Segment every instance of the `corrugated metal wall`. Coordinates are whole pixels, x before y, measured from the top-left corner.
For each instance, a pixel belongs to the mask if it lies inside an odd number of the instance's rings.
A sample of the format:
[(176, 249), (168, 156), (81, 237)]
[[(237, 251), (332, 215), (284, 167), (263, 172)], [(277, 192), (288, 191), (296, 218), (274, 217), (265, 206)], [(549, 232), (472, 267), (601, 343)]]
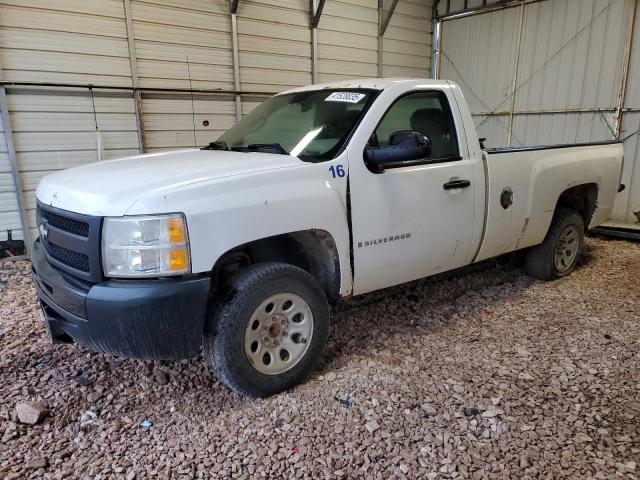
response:
[[(140, 132), (148, 152), (202, 145), (214, 139), (235, 122), (236, 110), (230, 3), (224, 0), (94, 0), (86, 3), (73, 0), (0, 0), (0, 63), (3, 81), (69, 84), (66, 88), (47, 86), (6, 85), (11, 122), (31, 233), (34, 233), (35, 188), (42, 177), (52, 171), (94, 161), (138, 153)], [(241, 114), (246, 114), (269, 94), (312, 82), (312, 46), (310, 22), (310, 0), (239, 0), (237, 15), (238, 70)], [(318, 26), (317, 57), (318, 81), (377, 76), (378, 0), (327, 0)], [(400, 0), (384, 37), (383, 74), (428, 77), (430, 64), (432, 0)], [(0, 241), (6, 229), (13, 229), (19, 239), (21, 226), (3, 134), (0, 138)]]
[(7, 240), (7, 230), (11, 230), (14, 238), (19, 239), (23, 239), (17, 196), (12, 176), (3, 121), (0, 116), (0, 240)]
[[(442, 21), (440, 50), (440, 77), (454, 80), (460, 84), (471, 106), (480, 135), (487, 138), (487, 146), (509, 146), (567, 143), (616, 139), (616, 117), (621, 118), (621, 140), (638, 130), (640, 105), (640, 8), (635, 8), (635, 24), (625, 103), (618, 113), (618, 100), (623, 84), (624, 67), (629, 37), (628, 20), (632, 14), (636, 0), (544, 0), (519, 4), (501, 9)], [(614, 214), (614, 225), (633, 226), (639, 220), (634, 213), (640, 209), (640, 154), (636, 135), (625, 141), (625, 168), (623, 180), (629, 188), (618, 196)]]
[[(425, 2), (419, 2), (399, 1), (384, 36), (383, 51), (383, 76), (388, 77), (406, 76), (425, 77), (430, 73), (431, 53), (431, 21), (432, 9), (424, 7)], [(423, 25), (429, 25), (428, 31)], [(430, 46), (425, 50), (425, 45)]]
[(278, 0), (245, 1), (241, 0), (237, 11), (238, 25), (238, 39), (241, 89), (245, 91), (257, 91), (278, 92), (294, 86), (311, 83), (311, 54), (309, 24), (309, 2), (302, 0)]

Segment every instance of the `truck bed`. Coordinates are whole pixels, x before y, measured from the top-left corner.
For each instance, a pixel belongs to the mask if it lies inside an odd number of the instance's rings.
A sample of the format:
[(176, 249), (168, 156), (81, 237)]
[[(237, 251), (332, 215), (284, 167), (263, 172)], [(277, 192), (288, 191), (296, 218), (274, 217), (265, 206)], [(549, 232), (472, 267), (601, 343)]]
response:
[[(559, 197), (565, 191), (577, 185), (587, 184), (595, 186), (597, 193), (597, 204), (596, 209), (588, 224), (589, 229), (604, 223), (609, 217), (617, 191), (623, 156), (623, 145), (619, 142), (594, 142), (568, 145), (552, 145), (491, 149), (486, 151), (484, 158), (485, 177), (487, 181), (485, 196), (486, 204), (486, 214), (481, 244), (474, 261), (482, 260), (541, 243), (546, 235)], [(512, 195), (512, 204), (507, 200)], [(611, 162), (615, 163), (615, 168), (611, 168)]]

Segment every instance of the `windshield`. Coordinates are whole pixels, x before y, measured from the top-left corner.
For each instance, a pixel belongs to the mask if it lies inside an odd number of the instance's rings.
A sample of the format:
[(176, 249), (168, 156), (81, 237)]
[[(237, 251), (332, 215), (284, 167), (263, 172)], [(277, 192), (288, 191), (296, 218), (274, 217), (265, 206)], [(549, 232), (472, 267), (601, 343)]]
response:
[(268, 151), (272, 153), (284, 153), (299, 157), (304, 160), (317, 161), (332, 158), (340, 151), (374, 96), (373, 91), (360, 89), (342, 90), (327, 89), (279, 95), (269, 98), (221, 136), (215, 144), (234, 150), (247, 151)]

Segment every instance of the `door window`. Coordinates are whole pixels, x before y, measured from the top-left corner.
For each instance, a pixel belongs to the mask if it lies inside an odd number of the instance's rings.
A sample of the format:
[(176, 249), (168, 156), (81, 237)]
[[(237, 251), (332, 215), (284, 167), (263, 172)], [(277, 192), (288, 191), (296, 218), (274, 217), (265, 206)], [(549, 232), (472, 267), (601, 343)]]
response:
[(448, 102), (444, 93), (439, 91), (426, 91), (407, 94), (396, 100), (382, 118), (375, 131), (375, 137), (381, 148), (389, 145), (389, 139), (392, 134), (399, 131), (408, 130), (418, 131), (429, 137), (432, 143), (431, 159), (459, 156), (459, 151), (454, 122)]

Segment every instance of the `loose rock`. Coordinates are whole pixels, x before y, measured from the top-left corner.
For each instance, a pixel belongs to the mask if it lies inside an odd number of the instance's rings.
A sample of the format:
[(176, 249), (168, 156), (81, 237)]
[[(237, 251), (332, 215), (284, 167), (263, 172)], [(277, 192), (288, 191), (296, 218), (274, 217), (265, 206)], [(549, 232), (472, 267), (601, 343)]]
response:
[(41, 458), (37, 458), (27, 461), (26, 466), (29, 469), (35, 469), (46, 468), (49, 464), (49, 463), (48, 459), (44, 457), (39, 457)]
[(16, 405), (15, 409), (16, 411), (18, 421), (25, 424), (32, 425), (38, 424), (46, 417), (49, 412), (47, 407), (43, 402), (22, 402)]
[(366, 423), (365, 426), (366, 430), (370, 433), (372, 433), (376, 431), (380, 428), (380, 426), (378, 422), (374, 420), (371, 421)]

